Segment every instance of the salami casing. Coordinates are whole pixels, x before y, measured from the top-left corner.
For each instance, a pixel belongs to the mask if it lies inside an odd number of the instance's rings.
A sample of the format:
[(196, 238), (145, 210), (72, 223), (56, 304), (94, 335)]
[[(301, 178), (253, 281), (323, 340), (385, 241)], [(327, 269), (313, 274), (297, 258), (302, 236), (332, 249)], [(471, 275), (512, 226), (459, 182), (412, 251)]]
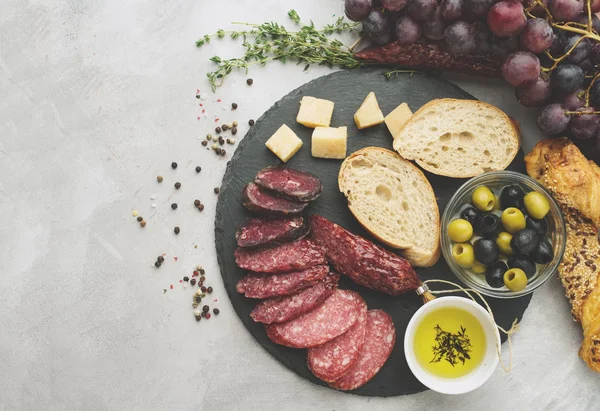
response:
[(312, 241), (305, 238), (299, 240), (272, 248), (256, 250), (245, 248), (238, 248), (234, 251), (236, 262), (240, 268), (254, 272), (269, 273), (282, 273), (302, 270), (319, 265), (323, 265), (327, 263), (323, 249)]
[(310, 173), (279, 166), (272, 166), (261, 170), (256, 176), (255, 183), (261, 187), (272, 192), (278, 196), (297, 201), (304, 202), (315, 200), (321, 194), (322, 188), (322, 184), (319, 178)]
[(250, 218), (245, 221), (236, 234), (236, 240), (239, 247), (250, 247), (275, 245), (301, 238), (307, 235), (309, 231), (309, 225), (304, 223), (304, 217), (292, 217), (294, 218), (272, 219)]
[(329, 272), (329, 266), (325, 265), (317, 266), (301, 271), (284, 274), (271, 274), (251, 273), (239, 280), (236, 286), (237, 292), (244, 294), (247, 298), (264, 299), (279, 296), (289, 295), (318, 283), (326, 277)]
[(266, 215), (282, 217), (299, 214), (307, 207), (309, 203), (293, 201), (275, 196), (260, 189), (259, 186), (254, 183), (249, 183), (244, 189), (242, 193), (242, 204), (249, 210)]

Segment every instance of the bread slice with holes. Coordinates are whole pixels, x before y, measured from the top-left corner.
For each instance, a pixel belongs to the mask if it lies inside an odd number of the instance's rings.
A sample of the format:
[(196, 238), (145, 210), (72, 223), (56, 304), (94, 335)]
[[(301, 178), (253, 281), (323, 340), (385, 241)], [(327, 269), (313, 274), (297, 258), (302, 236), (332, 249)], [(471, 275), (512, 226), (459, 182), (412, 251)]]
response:
[(501, 110), (489, 104), (474, 100), (438, 99), (426, 104), (417, 111), (394, 139), (393, 147), (404, 159), (413, 160), (424, 169), (435, 174), (458, 178), (469, 178), (490, 171), (504, 170), (513, 160), (520, 149), (520, 131), (518, 125)]
[(367, 147), (352, 154), (342, 163), (338, 178), (339, 189), (346, 196), (349, 208), (358, 221), (374, 236), (383, 243), (393, 248), (402, 249), (398, 252), (414, 266), (427, 267), (434, 265), (440, 257), (440, 222), (438, 206), (432, 187), (421, 170), (392, 151), (377, 147)]

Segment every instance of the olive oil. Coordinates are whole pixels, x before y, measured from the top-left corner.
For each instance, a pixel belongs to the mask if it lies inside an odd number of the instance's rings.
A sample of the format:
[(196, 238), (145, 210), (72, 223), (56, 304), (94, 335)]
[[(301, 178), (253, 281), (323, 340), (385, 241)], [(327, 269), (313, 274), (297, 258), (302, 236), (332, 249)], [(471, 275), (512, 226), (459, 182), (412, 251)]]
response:
[(417, 327), (414, 341), (415, 353), (417, 360), (423, 369), (436, 376), (446, 378), (456, 378), (464, 376), (476, 369), (482, 362), (486, 349), (486, 340), (483, 328), (477, 318), (467, 311), (457, 308), (440, 308), (425, 316)]

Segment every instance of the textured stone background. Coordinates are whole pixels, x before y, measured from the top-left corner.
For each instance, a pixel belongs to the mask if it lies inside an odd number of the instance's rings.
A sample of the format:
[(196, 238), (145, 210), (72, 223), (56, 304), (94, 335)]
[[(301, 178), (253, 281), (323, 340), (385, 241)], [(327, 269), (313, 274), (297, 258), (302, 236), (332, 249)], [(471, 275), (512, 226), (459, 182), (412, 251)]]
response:
[[(273, 0), (127, 0), (2, 0), (0, 8), (0, 291), (0, 409), (51, 410), (150, 409), (154, 410), (307, 409), (343, 410), (368, 409), (579, 410), (598, 409), (600, 376), (588, 370), (576, 355), (581, 338), (579, 326), (572, 322), (560, 283), (556, 277), (535, 294), (514, 342), (514, 369), (508, 376), (499, 368), (490, 381), (476, 392), (453, 398), (429, 392), (402, 398), (363, 398), (314, 386), (284, 368), (255, 343), (234, 314), (222, 288), (213, 246), (214, 186), (219, 185), (226, 161), (201, 148), (198, 138), (214, 128), (214, 115), (229, 121), (256, 118), (282, 96), (307, 81), (329, 72), (314, 66), (304, 74), (301, 67), (276, 63), (250, 70), (256, 84), (248, 89), (241, 74), (233, 75), (214, 96), (205, 81), (210, 55), (235, 56), (240, 49), (228, 39), (197, 51), (193, 42), (202, 34), (229, 27), (228, 21), (286, 21), (286, 11), (292, 7), (319, 25), (330, 22), (343, 9), (340, 0), (307, 0), (295, 3)], [(531, 112), (517, 105), (510, 89), (499, 81), (451, 78), (480, 99), (497, 105), (522, 122), (528, 151), (539, 136)], [(218, 319), (196, 324), (191, 314), (191, 289), (182, 289), (176, 281), (196, 264), (203, 264), (222, 313)], [(167, 252), (167, 261), (159, 271), (151, 266), (158, 253)], [(142, 230), (130, 215), (137, 208), (149, 224)], [(190, 203), (197, 196), (207, 205), (200, 215)], [(235, 114), (220, 108), (234, 101), (241, 106)], [(198, 87), (208, 99), (199, 101), (194, 96)], [(204, 167), (200, 177), (192, 170), (197, 163)], [(154, 182), (157, 174), (166, 176), (162, 186)], [(172, 234), (174, 224), (183, 228), (179, 237)], [(183, 188), (175, 193), (172, 183), (182, 181)], [(174, 200), (181, 204), (176, 212), (168, 206)], [(175, 172), (168, 165), (174, 160), (181, 164)], [(204, 104), (208, 117), (202, 117), (199, 102)], [(163, 295), (170, 283), (176, 287)]]

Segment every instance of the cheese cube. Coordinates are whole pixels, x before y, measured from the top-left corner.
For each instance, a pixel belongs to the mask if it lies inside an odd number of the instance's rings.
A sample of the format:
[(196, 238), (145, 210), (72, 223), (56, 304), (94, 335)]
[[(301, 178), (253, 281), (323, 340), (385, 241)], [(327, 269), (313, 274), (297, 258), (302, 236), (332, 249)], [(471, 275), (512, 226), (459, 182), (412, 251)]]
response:
[(313, 132), (312, 137), (312, 142), (311, 151), (313, 157), (331, 159), (346, 159), (347, 141), (347, 127), (343, 126), (343, 127), (334, 128), (328, 127), (316, 127)]
[(403, 103), (400, 105), (385, 117), (385, 123), (393, 138), (395, 139), (399, 134), (402, 129), (408, 121), (409, 121), (413, 114), (407, 103)]
[(380, 109), (374, 92), (370, 92), (365, 99), (360, 107), (354, 115), (354, 119), (356, 124), (359, 129), (362, 129), (374, 126), (380, 124), (384, 122), (384, 118), (383, 114)]
[(299, 110), (296, 121), (301, 124), (307, 127), (314, 128), (319, 126), (322, 127), (327, 127), (330, 125), (334, 107), (334, 103), (331, 101), (316, 98), (308, 96), (304, 96), (301, 101)]
[(267, 148), (275, 154), (281, 161), (286, 162), (301, 148), (303, 144), (302, 141), (287, 125), (283, 124), (269, 139), (266, 143)]

